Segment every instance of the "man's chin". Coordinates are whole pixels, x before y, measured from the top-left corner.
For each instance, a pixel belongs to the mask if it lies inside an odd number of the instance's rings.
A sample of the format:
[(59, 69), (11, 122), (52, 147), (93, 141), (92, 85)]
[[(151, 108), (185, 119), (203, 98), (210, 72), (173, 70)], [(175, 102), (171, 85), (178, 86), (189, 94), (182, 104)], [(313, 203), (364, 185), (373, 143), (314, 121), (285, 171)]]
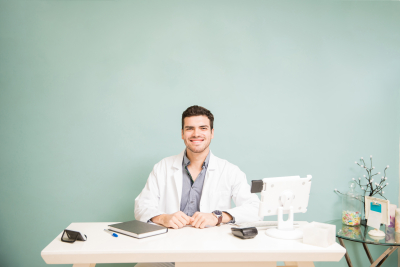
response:
[(203, 147), (189, 147), (188, 145), (187, 149), (188, 149), (193, 153), (201, 153), (205, 151), (208, 147), (209, 146)]

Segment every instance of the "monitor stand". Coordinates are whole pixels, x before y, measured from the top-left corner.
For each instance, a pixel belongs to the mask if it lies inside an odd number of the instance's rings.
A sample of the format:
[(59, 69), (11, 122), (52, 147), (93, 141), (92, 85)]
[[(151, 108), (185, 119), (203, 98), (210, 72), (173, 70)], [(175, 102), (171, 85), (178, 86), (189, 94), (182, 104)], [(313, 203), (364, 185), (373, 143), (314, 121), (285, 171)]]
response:
[(271, 228), (266, 230), (265, 234), (271, 237), (273, 237), (279, 239), (288, 239), (286, 240), (302, 239), (303, 237), (303, 231), (294, 228), (293, 221), (293, 208), (294, 207), (290, 206), (288, 220), (284, 221), (283, 218), (283, 208), (281, 207), (278, 208), (278, 227), (276, 228)]

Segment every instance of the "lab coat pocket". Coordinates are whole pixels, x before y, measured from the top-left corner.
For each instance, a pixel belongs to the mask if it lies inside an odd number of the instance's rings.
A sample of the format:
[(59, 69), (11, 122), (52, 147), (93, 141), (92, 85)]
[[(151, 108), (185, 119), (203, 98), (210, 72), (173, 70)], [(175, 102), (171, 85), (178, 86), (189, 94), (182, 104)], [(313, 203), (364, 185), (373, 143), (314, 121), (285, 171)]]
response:
[(232, 208), (231, 207), (231, 199), (230, 192), (228, 191), (221, 191), (217, 194), (216, 194), (218, 198), (216, 202), (218, 203), (217, 206), (219, 210), (228, 209)]

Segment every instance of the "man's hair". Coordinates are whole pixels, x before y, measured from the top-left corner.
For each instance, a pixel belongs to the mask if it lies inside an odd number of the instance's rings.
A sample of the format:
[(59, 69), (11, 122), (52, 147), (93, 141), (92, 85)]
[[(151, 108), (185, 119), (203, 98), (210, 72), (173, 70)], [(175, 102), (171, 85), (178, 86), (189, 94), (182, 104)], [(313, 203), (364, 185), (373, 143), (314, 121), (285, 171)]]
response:
[(210, 125), (211, 129), (209, 130), (213, 129), (213, 125), (214, 117), (212, 113), (208, 110), (206, 108), (199, 106), (195, 105), (186, 109), (182, 114), (182, 130), (184, 127), (184, 118), (188, 117), (197, 116), (207, 116), (210, 121)]

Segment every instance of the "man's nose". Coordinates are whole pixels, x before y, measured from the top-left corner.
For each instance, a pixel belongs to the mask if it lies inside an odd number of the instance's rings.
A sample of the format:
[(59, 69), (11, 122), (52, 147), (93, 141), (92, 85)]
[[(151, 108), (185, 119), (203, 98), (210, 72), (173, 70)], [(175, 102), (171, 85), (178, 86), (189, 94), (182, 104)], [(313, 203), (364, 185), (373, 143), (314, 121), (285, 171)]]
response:
[(199, 129), (195, 128), (194, 131), (194, 133), (193, 133), (195, 137), (197, 137), (199, 133)]

